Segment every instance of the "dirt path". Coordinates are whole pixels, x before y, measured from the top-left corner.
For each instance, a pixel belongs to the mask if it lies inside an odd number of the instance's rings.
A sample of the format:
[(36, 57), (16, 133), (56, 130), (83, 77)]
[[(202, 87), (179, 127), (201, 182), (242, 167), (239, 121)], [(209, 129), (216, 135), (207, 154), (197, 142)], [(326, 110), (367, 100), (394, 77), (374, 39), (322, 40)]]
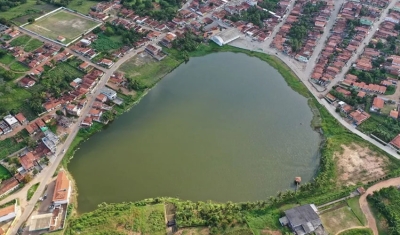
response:
[(334, 235), (337, 235), (345, 231), (355, 229), (364, 229), (369, 227), (363, 226), (356, 226), (354, 227), (353, 227), (345, 229), (339, 231)]
[(373, 230), (374, 235), (378, 235), (378, 232), (375, 219), (369, 207), (367, 200), (367, 196), (371, 194), (372, 195), (374, 191), (377, 191), (383, 188), (400, 185), (400, 177), (396, 177), (398, 178), (394, 178), (380, 182), (374, 185), (367, 189), (365, 193), (360, 197), (359, 202), (361, 208), (366, 217), (367, 221), (367, 226)]

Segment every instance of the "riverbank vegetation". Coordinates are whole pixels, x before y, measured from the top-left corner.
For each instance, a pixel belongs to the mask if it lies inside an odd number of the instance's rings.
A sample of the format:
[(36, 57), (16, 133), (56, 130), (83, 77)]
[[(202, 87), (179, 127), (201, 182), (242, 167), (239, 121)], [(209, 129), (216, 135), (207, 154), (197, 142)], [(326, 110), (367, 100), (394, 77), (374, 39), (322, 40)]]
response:
[[(66, 234), (88, 234), (98, 231), (108, 231), (109, 227), (124, 234), (128, 231), (143, 231), (138, 228), (131, 227), (130, 220), (125, 219), (137, 216), (137, 207), (141, 207), (170, 204), (174, 207), (173, 212), (178, 228), (207, 227), (211, 234), (235, 233), (249, 230), (254, 234), (259, 234), (266, 229), (285, 229), (280, 226), (278, 221), (284, 210), (288, 209), (285, 205), (295, 206), (301, 204), (312, 203), (319, 205), (347, 196), (357, 187), (363, 184), (358, 182), (354, 185), (346, 186), (338, 182), (338, 173), (337, 163), (334, 157), (343, 152), (343, 145), (349, 146), (353, 142), (359, 146), (366, 147), (380, 155), (387, 155), (377, 147), (371, 145), (346, 129), (316, 100), (304, 85), (290, 69), (277, 57), (254, 51), (250, 51), (229, 46), (219, 47), (213, 44), (203, 44), (199, 43), (194, 50), (165, 49), (169, 56), (161, 62), (152, 62), (148, 65), (142, 61), (144, 55), (139, 55), (126, 63), (121, 69), (132, 84), (132, 88), (138, 90), (137, 95), (123, 107), (118, 109), (119, 114), (133, 105), (163, 76), (185, 61), (186, 57), (201, 56), (216, 52), (227, 52), (242, 53), (259, 58), (277, 69), (291, 88), (306, 98), (314, 114), (313, 127), (322, 133), (324, 140), (321, 145), (320, 167), (316, 177), (312, 182), (302, 184), (297, 191), (279, 192), (276, 197), (271, 197), (259, 202), (233, 203), (194, 202), (168, 198), (159, 198), (133, 203), (111, 204), (102, 204), (98, 210), (71, 219), (68, 225)], [(89, 129), (81, 129), (67, 153), (67, 158), (71, 157), (80, 142), (86, 139), (92, 134), (100, 130), (103, 126), (97, 123)], [(398, 161), (388, 156), (391, 162), (388, 167), (386, 176), (381, 179), (400, 174)], [(107, 222), (111, 217), (119, 223)], [(62, 165), (66, 166), (67, 160), (64, 160)], [(368, 185), (380, 179), (376, 179)], [(359, 210), (353, 213), (358, 214)]]

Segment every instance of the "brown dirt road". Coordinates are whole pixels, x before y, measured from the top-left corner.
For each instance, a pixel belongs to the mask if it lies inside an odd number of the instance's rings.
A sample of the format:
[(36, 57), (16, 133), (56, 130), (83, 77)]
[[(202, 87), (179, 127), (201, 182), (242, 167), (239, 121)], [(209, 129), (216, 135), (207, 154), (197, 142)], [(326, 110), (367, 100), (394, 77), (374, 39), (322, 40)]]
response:
[(373, 230), (374, 235), (378, 235), (378, 231), (375, 219), (369, 207), (367, 200), (367, 196), (371, 194), (372, 195), (374, 191), (377, 191), (383, 188), (400, 185), (400, 177), (396, 177), (398, 178), (394, 178), (383, 181), (376, 184), (367, 189), (365, 194), (361, 195), (359, 202), (361, 208), (367, 219), (367, 226)]

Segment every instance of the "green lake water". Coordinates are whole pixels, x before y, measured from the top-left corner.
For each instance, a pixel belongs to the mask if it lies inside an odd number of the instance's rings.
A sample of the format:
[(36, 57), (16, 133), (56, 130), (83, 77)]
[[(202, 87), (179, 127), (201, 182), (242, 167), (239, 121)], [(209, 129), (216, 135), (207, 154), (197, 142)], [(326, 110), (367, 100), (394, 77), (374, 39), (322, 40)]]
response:
[(306, 99), (291, 89), (277, 71), (266, 63), (256, 58), (242, 54), (226, 53), (218, 53), (192, 59), (186, 64), (182, 65), (164, 78), (143, 98), (139, 104), (117, 119), (101, 132), (96, 134), (81, 145), (68, 167), (77, 183), (79, 212), (87, 212), (95, 209), (100, 202), (113, 202), (134, 201), (152, 197), (169, 196), (192, 200), (211, 200), (221, 202), (232, 201), (236, 202), (266, 199), (281, 190), (291, 189), (295, 176), (301, 176), (304, 183), (310, 180), (316, 173), (319, 162), (319, 151), (320, 135), (309, 126), (313, 116)]

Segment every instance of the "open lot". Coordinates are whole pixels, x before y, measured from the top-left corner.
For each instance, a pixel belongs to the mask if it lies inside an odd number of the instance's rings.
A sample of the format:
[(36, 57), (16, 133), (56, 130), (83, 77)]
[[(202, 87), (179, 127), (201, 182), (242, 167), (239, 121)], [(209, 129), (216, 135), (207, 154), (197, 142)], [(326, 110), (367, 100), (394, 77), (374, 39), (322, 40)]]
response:
[(146, 53), (141, 53), (132, 58), (123, 64), (120, 68), (120, 72), (123, 72), (127, 78), (130, 78), (138, 81), (147, 86), (151, 87), (160, 79), (175, 68), (181, 63), (176, 60), (171, 56), (167, 56), (166, 58), (161, 61), (157, 61)]
[(380, 178), (385, 176), (387, 170), (388, 160), (386, 157), (382, 156), (366, 147), (364, 147), (354, 144), (348, 146), (342, 145), (342, 152), (337, 152), (333, 155), (337, 163), (338, 175), (338, 183), (346, 185), (355, 185), (359, 182), (366, 183)]
[(70, 12), (65, 10), (60, 10), (42, 18), (31, 24), (24, 26), (25, 28), (43, 36), (53, 40), (57, 40), (57, 36), (63, 36), (66, 40), (61, 43), (68, 43), (70, 42), (93, 27), (99, 24), (99, 23), (95, 21), (81, 16)]
[(336, 234), (340, 231), (351, 228), (363, 226), (362, 225), (361, 223), (355, 215), (350, 207), (349, 208), (345, 202), (343, 203), (339, 203), (333, 207), (327, 210), (322, 212), (320, 216), (323, 224), (326, 230), (329, 234)]

